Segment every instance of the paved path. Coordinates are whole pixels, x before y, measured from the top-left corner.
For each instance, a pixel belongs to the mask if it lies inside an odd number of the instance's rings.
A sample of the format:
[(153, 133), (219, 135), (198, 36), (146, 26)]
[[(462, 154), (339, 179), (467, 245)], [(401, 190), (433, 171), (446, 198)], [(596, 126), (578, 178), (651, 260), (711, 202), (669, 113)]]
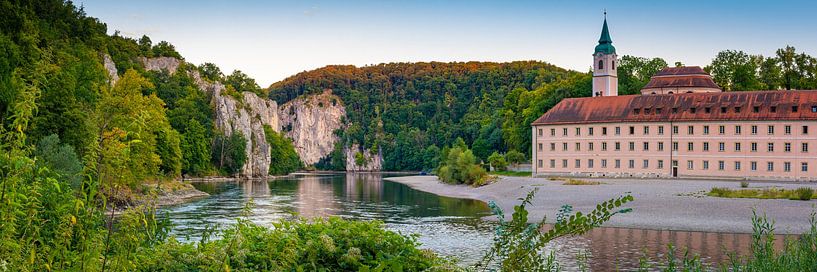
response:
[[(552, 181), (545, 178), (515, 177), (503, 177), (498, 182), (477, 188), (464, 185), (451, 185), (440, 183), (435, 176), (411, 176), (386, 179), (405, 184), (416, 189), (450, 197), (469, 198), (484, 201), (495, 201), (509, 216), (513, 209), (527, 193), (535, 188), (539, 188), (530, 208), (529, 220), (539, 221), (545, 214), (548, 218), (548, 222), (552, 222), (558, 209), (564, 204), (571, 204), (575, 211), (589, 212), (600, 202), (631, 192), (636, 200), (627, 205), (635, 210), (631, 213), (617, 215), (604, 226), (695, 231), (752, 233), (751, 215), (754, 207), (759, 214), (765, 213), (770, 219), (775, 220), (776, 233), (780, 234), (803, 233), (810, 228), (809, 220), (812, 212), (816, 210), (817, 200), (806, 201), (775, 199), (766, 200), (758, 199), (737, 199), (710, 197), (704, 195), (713, 187), (723, 187), (741, 189), (738, 181), (689, 180), (603, 179), (592, 179), (605, 183), (600, 185), (564, 185), (559, 181)], [(750, 188), (767, 187), (774, 186), (788, 188), (806, 187), (817, 188), (817, 183), (752, 182)]]

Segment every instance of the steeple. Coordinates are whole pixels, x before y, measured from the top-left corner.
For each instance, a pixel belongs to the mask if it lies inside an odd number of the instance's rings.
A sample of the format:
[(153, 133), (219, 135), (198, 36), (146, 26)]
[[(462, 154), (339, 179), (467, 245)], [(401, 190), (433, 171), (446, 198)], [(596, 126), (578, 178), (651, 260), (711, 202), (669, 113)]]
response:
[(600, 36), (599, 43), (595, 48), (595, 53), (615, 54), (616, 53), (615, 48), (612, 44), (612, 40), (610, 36), (606, 19), (606, 10), (604, 13), (604, 21), (602, 31)]

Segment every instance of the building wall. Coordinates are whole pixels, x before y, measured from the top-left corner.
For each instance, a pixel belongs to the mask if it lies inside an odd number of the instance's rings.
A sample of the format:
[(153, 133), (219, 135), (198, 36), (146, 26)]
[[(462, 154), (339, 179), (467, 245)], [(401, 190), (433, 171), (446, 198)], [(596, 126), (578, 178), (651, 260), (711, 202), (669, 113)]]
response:
[[(817, 121), (787, 121), (779, 122), (753, 121), (749, 122), (678, 122), (618, 123), (558, 125), (542, 125), (533, 127), (533, 167), (535, 175), (565, 175), (619, 177), (672, 177), (673, 161), (677, 162), (678, 177), (704, 177), (791, 180), (817, 180)], [(672, 150), (675, 142), (678, 150)], [(754, 125), (757, 133), (752, 133)], [(753, 161), (756, 169), (751, 169)], [(803, 162), (807, 168), (803, 172)], [(804, 134), (803, 126), (808, 127)], [(768, 169), (770, 162), (773, 169)], [(756, 150), (752, 149), (754, 142)]]

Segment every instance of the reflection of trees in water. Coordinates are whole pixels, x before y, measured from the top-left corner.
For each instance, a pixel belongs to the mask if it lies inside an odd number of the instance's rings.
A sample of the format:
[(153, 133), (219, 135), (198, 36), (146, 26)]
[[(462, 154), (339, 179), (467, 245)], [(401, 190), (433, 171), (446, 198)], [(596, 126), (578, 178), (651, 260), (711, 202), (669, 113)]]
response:
[(241, 182), (242, 191), (245, 197), (248, 198), (252, 197), (253, 198), (270, 197), (270, 188), (268, 182), (265, 180), (248, 180)]
[(351, 201), (361, 201), (361, 200), (378, 202), (382, 200), (384, 191), (382, 179), (382, 174), (376, 173), (346, 173), (344, 183), (336, 183), (339, 185), (343, 185), (340, 195), (343, 195), (346, 200)]
[(316, 217), (325, 217), (337, 214), (339, 210), (338, 203), (336, 203), (332, 186), (333, 183), (331, 178), (316, 176), (303, 176), (298, 183), (296, 197), (298, 204), (296, 209), (300, 216), (309, 218)]

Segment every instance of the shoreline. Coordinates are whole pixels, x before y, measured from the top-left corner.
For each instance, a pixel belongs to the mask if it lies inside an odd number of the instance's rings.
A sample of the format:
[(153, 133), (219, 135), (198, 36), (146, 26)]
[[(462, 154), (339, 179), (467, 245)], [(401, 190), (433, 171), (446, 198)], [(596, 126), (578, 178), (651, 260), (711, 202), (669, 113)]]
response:
[[(810, 227), (809, 219), (812, 212), (817, 210), (817, 200), (806, 201), (778, 199), (743, 199), (710, 197), (705, 195), (712, 187), (723, 187), (740, 189), (740, 183), (735, 181), (709, 180), (616, 179), (584, 179), (603, 182), (601, 185), (564, 185), (559, 181), (552, 181), (545, 178), (519, 177), (500, 177), (498, 182), (475, 188), (467, 185), (453, 185), (440, 183), (436, 176), (406, 176), (383, 178), (389, 181), (404, 184), (414, 189), (442, 196), (478, 200), (486, 203), (492, 201), (499, 205), (509, 218), (515, 205), (532, 190), (539, 188), (529, 208), (529, 220), (536, 222), (547, 216), (547, 224), (555, 221), (557, 211), (564, 204), (571, 204), (575, 211), (588, 212), (595, 208), (596, 204), (629, 192), (636, 199), (624, 207), (633, 208), (633, 212), (615, 216), (601, 227), (608, 227), (682, 231), (728, 233), (752, 233), (752, 210), (756, 208), (758, 215), (766, 214), (769, 219), (775, 221), (775, 234), (798, 234), (806, 232)], [(751, 184), (750, 188), (780, 187), (785, 188), (810, 187), (817, 188), (813, 183), (756, 182)], [(482, 220), (497, 220), (492, 215)]]

